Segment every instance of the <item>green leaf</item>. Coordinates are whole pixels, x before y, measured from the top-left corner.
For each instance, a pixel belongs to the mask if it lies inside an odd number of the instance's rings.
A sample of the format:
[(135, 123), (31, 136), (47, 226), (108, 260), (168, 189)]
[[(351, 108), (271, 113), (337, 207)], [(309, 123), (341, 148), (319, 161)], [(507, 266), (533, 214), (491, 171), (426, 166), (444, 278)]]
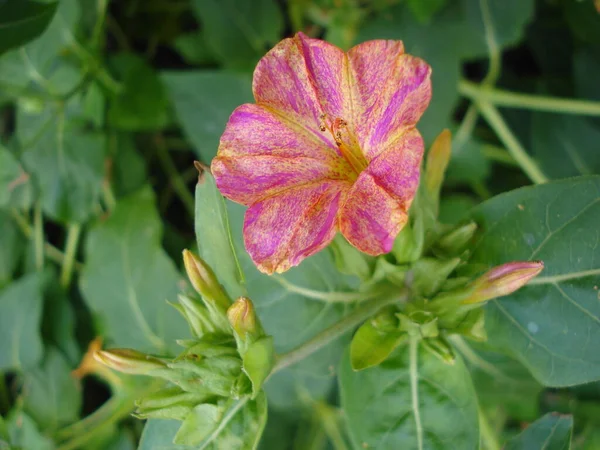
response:
[(358, 372), (352, 371), (347, 353), (342, 363), (340, 373), (341, 406), (348, 421), (348, 427), (357, 448), (406, 449), (455, 448), (463, 450), (479, 449), (478, 413), (476, 396), (467, 370), (460, 358), (456, 358), (454, 365), (448, 365), (413, 341), (409, 345), (398, 348), (391, 357), (378, 366)]
[(600, 44), (600, 15), (596, 9), (593, 0), (588, 1), (565, 1), (561, 3), (564, 5), (564, 14), (573, 34), (583, 42), (595, 44)]
[(19, 370), (34, 367), (42, 356), (42, 343), (39, 329), (40, 325), (42, 310), (41, 282), (39, 274), (29, 274), (15, 281), (0, 291), (0, 372), (8, 370)]
[(41, 366), (24, 374), (22, 391), (23, 401), (23, 410), (36, 421), (42, 431), (55, 430), (77, 420), (82, 403), (81, 388), (80, 384), (71, 374), (72, 368), (58, 349), (50, 348), (46, 354)]
[(200, 404), (195, 407), (187, 416), (180, 427), (174, 438), (173, 443), (180, 445), (192, 446), (196, 446), (211, 436), (216, 430), (223, 417), (224, 412), (222, 408), (214, 404)]
[(31, 206), (33, 195), (33, 191), (29, 175), (24, 171), (21, 165), (9, 150), (0, 145), (0, 208), (9, 207), (15, 207), (21, 209), (25, 209)]
[(17, 113), (17, 135), (23, 149), (22, 157), (26, 171), (34, 177), (40, 190), (41, 201), (44, 212), (54, 219), (64, 222), (83, 222), (89, 218), (100, 196), (104, 173), (105, 138), (103, 134), (85, 131), (71, 118), (79, 109), (77, 103), (70, 103), (64, 108), (55, 108), (49, 104), (40, 111), (20, 106)]
[(350, 348), (350, 353), (351, 365), (354, 370), (362, 370), (379, 364), (385, 360), (392, 352), (397, 347), (407, 338), (407, 334), (399, 331), (383, 331), (376, 328), (370, 320), (361, 325), (353, 337)]
[[(217, 427), (209, 437), (200, 443), (195, 444), (194, 449), (221, 450), (251, 450), (256, 449), (267, 420), (267, 405), (265, 395), (261, 394), (256, 400), (231, 400), (229, 405)], [(189, 449), (189, 446), (177, 445), (172, 443), (182, 422), (171, 420), (152, 419), (147, 422), (143, 432), (138, 450), (182, 450)]]
[(475, 138), (471, 138), (461, 145), (454, 144), (452, 148), (451, 158), (447, 169), (445, 183), (450, 186), (464, 184), (482, 183), (490, 174), (491, 168), (490, 161), (483, 156), (482, 149), (484, 143)]
[(174, 46), (188, 64), (193, 65), (207, 65), (215, 63), (215, 57), (212, 53), (204, 37), (204, 33), (200, 30), (180, 35), (174, 42)]
[(427, 23), (431, 20), (432, 16), (440, 10), (447, 2), (447, 0), (407, 0), (407, 4), (409, 8), (412, 12), (417, 20), (423, 23)]
[(481, 231), (471, 262), (484, 268), (516, 260), (543, 260), (545, 265), (544, 271), (527, 286), (507, 297), (492, 301), (486, 307), (486, 327), (490, 344), (522, 362), (540, 382), (548, 386), (563, 386), (584, 383), (600, 379), (600, 357), (593, 343), (600, 340), (600, 293), (600, 250), (598, 228), (600, 221), (600, 176), (575, 178), (517, 190), (495, 197), (476, 208), (472, 214)]
[(201, 175), (196, 187), (195, 196), (195, 230), (200, 257), (213, 269), (217, 278), (232, 299), (245, 295), (244, 278), (234, 247), (229, 221), (224, 199), (216, 187), (214, 177), (206, 170)]
[(164, 87), (156, 72), (139, 56), (129, 53), (122, 53), (112, 56), (110, 63), (122, 84), (122, 89), (112, 98), (108, 112), (108, 119), (110, 124), (117, 128), (128, 131), (154, 130), (163, 128), (168, 123), (168, 98)]
[(70, 91), (81, 79), (82, 74), (68, 66), (58, 57), (61, 50), (76, 44), (73, 32), (80, 15), (80, 8), (77, 0), (63, 0), (57, 2), (58, 6), (50, 24), (38, 38), (24, 46), (4, 54), (0, 60), (0, 86), (17, 94), (23, 89), (33, 84), (54, 95), (62, 95)]
[(532, 132), (532, 143), (531, 148), (544, 173), (552, 178), (562, 178), (571, 176), (596, 174), (600, 173), (600, 148), (598, 144), (600, 140), (600, 128), (595, 127), (591, 121), (584, 117), (543, 113), (537, 113), (533, 115)]
[(173, 72), (163, 73), (162, 78), (169, 92), (171, 100), (183, 129), (193, 146), (197, 156), (205, 163), (209, 163), (216, 154), (219, 143), (220, 137), (231, 114), (235, 108), (244, 103), (252, 102), (251, 78), (246, 75), (213, 71), (196, 71), (183, 73)]
[(463, 217), (465, 217), (469, 211), (471, 209), (477, 205), (476, 200), (470, 196), (462, 194), (455, 194), (453, 195), (441, 197), (439, 219), (441, 223), (453, 225), (461, 221)]
[[(302, 344), (326, 328), (336, 323), (358, 298), (356, 292), (350, 292), (352, 278), (342, 275), (337, 271), (331, 255), (326, 250), (308, 258), (300, 265), (291, 269), (283, 275), (268, 276), (258, 271), (244, 250), (242, 234), (243, 217), (245, 208), (226, 200), (234, 243), (245, 275), (248, 292), (263, 326), (267, 334), (273, 336), (277, 353), (284, 353)], [(281, 409), (294, 408), (304, 404), (297, 394), (300, 388), (310, 394), (311, 398), (318, 400), (326, 397), (333, 390), (335, 370), (349, 336), (337, 340), (298, 363), (271, 376), (265, 386), (270, 405)]]
[(3, 230), (0, 234), (0, 265), (0, 289), (9, 283), (13, 276), (21, 260), (24, 248), (24, 239), (20, 230), (7, 212), (0, 210), (0, 230)]
[(162, 226), (156, 210), (154, 195), (150, 188), (145, 188), (118, 202), (116, 208), (108, 219), (94, 227), (88, 234), (85, 248), (87, 259), (80, 281), (80, 287), (85, 301), (97, 319), (100, 332), (107, 337), (111, 346), (134, 348), (139, 351), (156, 352), (176, 351), (175, 339), (185, 338), (188, 331), (182, 318), (166, 301), (177, 299), (179, 276), (177, 270), (160, 245)]
[(41, 433), (38, 428), (33, 419), (23, 412), (14, 410), (7, 417), (6, 423), (9, 434), (10, 442), (15, 449), (55, 450), (55, 446), (51, 439)]
[(257, 0), (250, 2), (243, 0), (192, 0), (193, 10), (201, 22), (206, 41), (210, 49), (226, 67), (250, 69), (256, 62), (269, 48), (280, 40), (284, 24), (280, 8), (274, 0)]
[(10, 49), (18, 47), (39, 36), (49, 24), (58, 6), (58, 2), (50, 3), (45, 4), (26, 0), (10, 0), (0, 4), (0, 55)]
[(571, 440), (573, 424), (573, 417), (568, 415), (560, 415), (556, 413), (549, 413), (544, 416), (532, 424), (524, 431), (519, 435), (508, 442), (504, 448), (506, 450), (569, 450), (571, 447)]
[(274, 344), (272, 336), (266, 336), (250, 344), (242, 356), (244, 371), (252, 383), (253, 396), (258, 395), (264, 382), (271, 372), (274, 364)]
[(109, 142), (114, 143), (114, 153), (111, 155), (114, 161), (113, 170), (113, 180), (115, 193), (118, 197), (131, 194), (142, 187), (148, 181), (148, 175), (146, 166), (146, 162), (138, 150), (133, 135), (125, 133), (118, 133), (109, 137)]

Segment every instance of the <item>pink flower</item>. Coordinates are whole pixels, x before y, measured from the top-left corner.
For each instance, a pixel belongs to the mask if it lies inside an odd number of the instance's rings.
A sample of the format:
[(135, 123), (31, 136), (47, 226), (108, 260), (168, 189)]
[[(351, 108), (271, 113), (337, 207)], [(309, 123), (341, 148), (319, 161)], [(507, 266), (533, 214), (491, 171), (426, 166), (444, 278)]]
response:
[(242, 105), (233, 112), (220, 142), (218, 153), (212, 164), (212, 171), (219, 189), (225, 197), (247, 206), (244, 225), (244, 238), (247, 251), (259, 269), (266, 273), (283, 272), (328, 245), (339, 230), (355, 248), (371, 255), (377, 255), (389, 252), (397, 235), (407, 220), (407, 213), (418, 185), (424, 142), (415, 127), (431, 98), (430, 67), (421, 59), (405, 54), (401, 41), (371, 40), (354, 47), (346, 53), (329, 43), (298, 33), (295, 37), (283, 40), (261, 59), (254, 72), (253, 91), (256, 103)]

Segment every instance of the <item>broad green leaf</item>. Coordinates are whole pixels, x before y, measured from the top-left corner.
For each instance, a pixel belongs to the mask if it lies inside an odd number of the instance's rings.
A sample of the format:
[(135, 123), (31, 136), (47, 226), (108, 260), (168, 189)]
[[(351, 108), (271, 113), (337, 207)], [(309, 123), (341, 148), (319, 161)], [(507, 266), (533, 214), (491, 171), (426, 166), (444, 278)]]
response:
[(110, 346), (131, 348), (147, 352), (172, 352), (176, 350), (175, 339), (186, 338), (187, 328), (183, 320), (174, 308), (168, 305), (167, 300), (173, 301), (177, 298), (179, 277), (177, 270), (160, 245), (162, 226), (156, 210), (154, 195), (149, 188), (145, 188), (119, 201), (111, 216), (96, 226), (89, 232), (85, 247), (87, 261), (80, 280), (80, 286), (85, 302), (93, 312), (99, 326), (98, 331), (106, 337)]
[(154, 69), (147, 64), (143, 58), (131, 53), (121, 53), (115, 55), (111, 58), (110, 63), (122, 84), (122, 90), (115, 94), (110, 103), (108, 114), (109, 123), (119, 129), (130, 131), (151, 130), (160, 129), (168, 123), (168, 98), (164, 87)]
[(23, 399), (23, 409), (30, 417), (34, 419), (40, 428), (45, 431), (58, 429), (60, 427), (76, 421), (79, 415), (82, 402), (81, 385), (71, 374), (72, 367), (58, 350), (51, 347), (47, 352), (40, 366), (27, 372), (23, 377), (22, 395)]
[(600, 379), (600, 356), (594, 343), (600, 341), (600, 250), (598, 228), (600, 221), (600, 176), (591, 176), (570, 179), (516, 190), (491, 199), (475, 209), (471, 217), (480, 225), (481, 234), (475, 246), (471, 262), (484, 268), (516, 260), (543, 260), (545, 265), (544, 271), (527, 286), (509, 296), (491, 301), (486, 308), (486, 328), (490, 344), (522, 362), (542, 384), (549, 386), (562, 386), (578, 384)]
[(6, 423), (12, 448), (27, 450), (53, 450), (56, 448), (51, 439), (41, 433), (33, 419), (21, 411), (13, 410), (7, 417)]
[(78, 110), (78, 103), (69, 103), (65, 108), (56, 108), (49, 104), (40, 111), (20, 106), (17, 113), (17, 133), (22, 149), (23, 164), (27, 172), (33, 176), (39, 187), (43, 211), (54, 219), (64, 222), (83, 222), (89, 218), (100, 195), (104, 172), (105, 138), (103, 134), (86, 131), (71, 118)]
[(588, 118), (575, 116), (543, 113), (537, 113), (533, 115), (532, 134), (532, 143), (531, 148), (544, 173), (551, 178), (562, 178), (571, 176), (596, 174), (600, 173), (600, 128), (596, 127)]
[(110, 143), (114, 143), (114, 153), (108, 156), (113, 158), (114, 163), (113, 167), (112, 180), (114, 184), (115, 195), (120, 196), (125, 196), (131, 194), (142, 187), (148, 181), (148, 175), (146, 166), (146, 162), (136, 147), (136, 143), (133, 135), (125, 133), (117, 133), (108, 137)]
[(31, 206), (33, 195), (33, 190), (29, 174), (25, 172), (21, 165), (12, 153), (7, 149), (0, 145), (0, 208), (9, 207), (15, 207), (21, 209), (25, 209)]
[(258, 60), (268, 49), (279, 41), (284, 24), (282, 15), (278, 4), (273, 0), (257, 0), (250, 2), (243, 0), (192, 0), (193, 10), (201, 22), (206, 41), (210, 49), (220, 60), (227, 67), (251, 69)]
[(191, 65), (203, 65), (214, 64), (216, 59), (210, 49), (202, 31), (195, 31), (181, 35), (173, 42), (176, 49), (187, 63)]
[(162, 76), (170, 95), (171, 100), (183, 129), (193, 146), (196, 154), (202, 161), (208, 164), (216, 154), (220, 137), (231, 114), (235, 108), (244, 103), (252, 102), (251, 78), (246, 75), (223, 72), (209, 71), (182, 72), (166, 72)]
[(0, 55), (10, 49), (18, 47), (39, 36), (49, 24), (57, 8), (58, 2), (45, 4), (32, 1), (22, 0), (10, 0), (0, 4)]
[(24, 239), (21, 232), (16, 224), (7, 212), (0, 210), (0, 230), (2, 230), (0, 234), (0, 289), (10, 282), (21, 260), (24, 248)]
[(361, 325), (353, 337), (350, 348), (351, 367), (355, 370), (362, 370), (369, 367), (377, 365), (386, 359), (393, 351), (397, 347), (402, 343), (403, 339), (407, 338), (407, 334), (396, 331), (381, 331), (374, 326), (370, 320)]
[(152, 419), (147, 422), (143, 432), (138, 450), (183, 450), (193, 448), (199, 450), (203, 449), (212, 450), (252, 450), (256, 449), (267, 420), (267, 403), (263, 393), (255, 400), (231, 400), (229, 406), (224, 413), (217, 428), (208, 438), (201, 442), (193, 445), (193, 447), (173, 444), (173, 441), (183, 423), (172, 420)]
[(457, 357), (453, 365), (446, 364), (415, 342), (397, 349), (388, 359), (378, 366), (355, 372), (351, 369), (348, 355), (343, 359), (340, 371), (341, 406), (348, 422), (348, 427), (357, 448), (422, 450), (429, 449), (454, 448), (464, 450), (479, 449), (478, 413), (476, 395), (468, 372), (461, 358)]
[(503, 450), (569, 450), (571, 447), (571, 440), (573, 424), (573, 417), (568, 415), (562, 415), (555, 413), (549, 413), (544, 416), (532, 424), (524, 431), (519, 435), (508, 442)]
[(78, 365), (81, 359), (81, 350), (75, 334), (77, 324), (73, 305), (64, 289), (59, 283), (59, 276), (55, 270), (46, 284), (44, 295), (44, 305), (42, 327), (42, 333), (45, 344), (50, 344), (60, 351), (70, 365), (74, 367)]
[(15, 281), (0, 291), (0, 372), (8, 370), (21, 370), (35, 366), (42, 356), (43, 349), (40, 333), (40, 325), (42, 310), (41, 279), (38, 273), (25, 276)]
[(487, 350), (481, 345), (463, 343), (458, 348), (465, 357), (476, 389), (480, 406), (490, 411), (501, 411), (512, 418), (522, 421), (531, 421), (536, 419), (539, 415), (540, 396), (543, 388), (522, 364), (510, 357), (499, 353)]
[(77, 0), (61, 0), (49, 25), (41, 35), (33, 41), (24, 46), (4, 54), (0, 59), (0, 86), (16, 94), (21, 90), (33, 84), (53, 95), (65, 94), (80, 81), (82, 75), (78, 70), (74, 70), (58, 57), (61, 50), (77, 44), (73, 32), (80, 15), (80, 8)]
[(447, 2), (447, 0), (407, 0), (407, 4), (409, 8), (412, 12), (417, 20), (423, 23), (427, 23), (431, 20), (432, 16), (440, 10)]
[[(358, 300), (356, 293), (350, 292), (349, 277), (340, 274), (337, 270), (330, 254), (324, 251), (304, 260), (301, 264), (282, 275), (268, 276), (259, 272), (244, 249), (242, 235), (244, 207), (227, 201), (231, 229), (235, 246), (245, 275), (248, 292), (267, 334), (273, 336), (277, 353), (284, 353), (302, 344), (324, 329), (334, 324), (351, 308), (352, 300)], [(298, 395), (298, 389), (306, 390), (314, 400), (318, 400), (326, 397), (332, 390), (335, 380), (335, 370), (349, 336), (339, 339), (298, 363), (273, 375), (265, 385), (270, 405), (281, 409), (297, 407), (303, 404)]]
[(206, 170), (200, 176), (195, 193), (195, 232), (200, 256), (214, 271), (219, 281), (225, 288), (227, 292), (232, 299), (245, 295), (244, 278), (235, 250), (226, 207), (224, 199), (216, 187), (214, 177)]

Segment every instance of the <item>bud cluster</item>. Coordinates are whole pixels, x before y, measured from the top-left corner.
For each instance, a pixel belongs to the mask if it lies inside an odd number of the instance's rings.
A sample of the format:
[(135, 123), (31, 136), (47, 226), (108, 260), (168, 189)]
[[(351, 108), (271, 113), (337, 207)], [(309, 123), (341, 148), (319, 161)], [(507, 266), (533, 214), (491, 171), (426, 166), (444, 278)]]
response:
[[(245, 398), (255, 399), (261, 392), (262, 385), (271, 371), (274, 361), (274, 350), (272, 337), (266, 335), (256, 315), (251, 300), (243, 296), (233, 303), (218, 281), (212, 269), (201, 259), (186, 249), (183, 254), (185, 268), (190, 281), (200, 299), (195, 295), (179, 295), (179, 304), (173, 305), (183, 316), (189, 324), (193, 338), (177, 341), (184, 350), (175, 358), (156, 357), (128, 349), (114, 349), (95, 352), (96, 360), (113, 369), (130, 375), (143, 375), (163, 379), (168, 385), (138, 400), (135, 415), (140, 418), (154, 418), (173, 419), (184, 421), (174, 442), (196, 445), (218, 427), (218, 420), (213, 421), (200, 432), (195, 425), (200, 415), (215, 418), (222, 417), (235, 400)], [(191, 434), (190, 427), (196, 428)]]
[[(478, 229), (477, 224), (471, 221), (452, 227), (438, 222), (438, 216), (440, 191), (450, 156), (451, 135), (446, 129), (437, 138), (429, 152), (423, 180), (411, 209), (410, 220), (398, 235), (391, 254), (369, 262), (372, 269), (369, 277), (364, 276), (364, 264), (361, 279), (367, 279), (365, 286), (370, 287), (387, 282), (410, 291), (410, 299), (408, 303), (387, 308), (362, 325), (354, 335), (350, 351), (353, 369), (359, 370), (381, 363), (400, 345), (410, 339), (418, 339), (423, 346), (451, 365), (454, 361), (454, 352), (447, 340), (448, 335), (459, 334), (477, 341), (486, 340), (482, 306), (491, 299), (511, 294), (522, 287), (544, 269), (541, 261), (523, 262), (511, 262), (486, 270), (477, 277), (456, 275), (473, 272), (469, 262), (471, 251)], [(347, 268), (358, 266), (347, 261), (339, 261), (342, 255), (337, 251), (336, 262)]]

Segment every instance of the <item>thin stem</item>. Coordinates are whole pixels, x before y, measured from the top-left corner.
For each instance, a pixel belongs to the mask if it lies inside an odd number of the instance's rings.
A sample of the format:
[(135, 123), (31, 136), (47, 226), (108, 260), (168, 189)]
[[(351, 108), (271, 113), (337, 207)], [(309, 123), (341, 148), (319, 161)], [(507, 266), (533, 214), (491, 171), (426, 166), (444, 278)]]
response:
[(43, 221), (41, 204), (38, 200), (34, 208), (34, 217), (33, 234), (35, 253), (35, 265), (37, 270), (40, 271), (43, 269), (44, 263), (44, 236)]
[(415, 424), (418, 450), (423, 450), (423, 430), (420, 413), (420, 407), (418, 385), (418, 349), (419, 341), (417, 337), (411, 336), (409, 343), (409, 370), (411, 390), (412, 408)]
[(68, 229), (64, 255), (64, 259), (62, 263), (62, 268), (60, 280), (61, 286), (66, 289), (68, 288), (71, 282), (74, 267), (75, 257), (79, 240), (81, 233), (81, 225), (76, 223), (69, 225)]
[(496, 162), (510, 166), (519, 166), (515, 160), (509, 152), (505, 148), (489, 144), (487, 144), (482, 147), (482, 152), (483, 156), (492, 161)]
[(273, 374), (302, 360), (343, 335), (376, 313), (382, 308), (388, 305), (405, 301), (408, 295), (406, 291), (391, 295), (384, 295), (364, 303), (338, 322), (326, 329), (295, 349), (283, 354), (279, 356), (272, 371)]
[(488, 72), (482, 84), (488, 86), (494, 85), (499, 77), (501, 70), (501, 60), (500, 47), (497, 42), (489, 5), (488, 0), (479, 0), (485, 32), (486, 42), (488, 47), (490, 63), (489, 65)]
[(329, 303), (354, 303), (367, 300), (378, 296), (382, 292), (375, 291), (362, 293), (358, 292), (323, 291), (315, 290), (296, 285), (281, 276), (276, 275), (272, 277), (287, 290), (290, 292), (302, 295), (303, 297)]
[(93, 31), (91, 41), (93, 47), (99, 47), (105, 22), (108, 0), (97, 0), (97, 19)]
[(521, 145), (505, 122), (501, 115), (494, 105), (486, 100), (478, 99), (475, 100), (478, 108), (482, 115), (495, 132), (502, 143), (521, 168), (531, 180), (536, 184), (546, 183), (548, 179), (530, 156)]
[(195, 216), (195, 201), (193, 196), (182, 179), (176, 166), (170, 156), (166, 145), (162, 136), (157, 135), (155, 140), (156, 144), (157, 154), (165, 171), (169, 178), (174, 190), (178, 195), (186, 209), (192, 218)]
[(487, 88), (475, 83), (465, 80), (459, 82), (458, 89), (461, 94), (474, 100), (485, 100), (497, 106), (517, 108), (557, 113), (596, 116), (600, 116), (600, 102), (574, 99), (567, 99), (545, 96), (518, 93), (494, 88)]
[(487, 417), (480, 407), (479, 412), (480, 436), (485, 450), (501, 450), (501, 446), (499, 442), (495, 431), (491, 426)]
[(330, 442), (335, 450), (349, 450), (349, 449), (339, 425), (340, 420), (336, 410), (327, 404), (322, 402), (318, 402), (314, 404), (314, 409), (318, 416)]

